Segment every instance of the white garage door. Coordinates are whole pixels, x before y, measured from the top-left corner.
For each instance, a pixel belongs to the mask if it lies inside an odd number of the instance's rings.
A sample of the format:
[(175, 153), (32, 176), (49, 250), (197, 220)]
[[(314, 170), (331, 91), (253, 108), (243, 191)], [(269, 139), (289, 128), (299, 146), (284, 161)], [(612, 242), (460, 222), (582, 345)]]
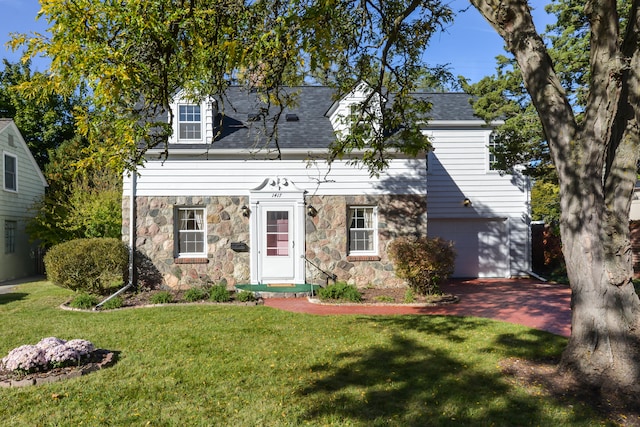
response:
[(460, 278), (470, 278), (509, 277), (509, 244), (506, 219), (492, 220), (450, 220), (428, 219), (428, 237), (440, 237), (454, 242), (457, 255), (453, 277)]

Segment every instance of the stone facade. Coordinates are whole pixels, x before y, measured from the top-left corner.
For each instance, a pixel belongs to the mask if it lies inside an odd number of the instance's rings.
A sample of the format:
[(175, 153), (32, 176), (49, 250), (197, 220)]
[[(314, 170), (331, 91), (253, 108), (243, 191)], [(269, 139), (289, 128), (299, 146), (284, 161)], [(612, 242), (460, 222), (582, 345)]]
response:
[[(249, 283), (249, 252), (237, 252), (231, 249), (231, 242), (249, 242), (249, 219), (242, 215), (241, 207), (248, 204), (248, 197), (136, 197), (137, 221), (137, 233), (135, 245), (140, 255), (149, 259), (159, 274), (154, 275), (162, 278), (163, 285), (173, 288), (189, 287), (193, 285), (209, 283), (216, 284), (222, 283), (232, 286), (238, 283)], [(207, 215), (207, 258), (179, 259), (175, 257), (174, 218), (175, 207), (205, 207)], [(128, 241), (129, 213), (129, 204), (128, 197), (123, 197), (123, 238)]]
[[(335, 274), (337, 281), (344, 281), (359, 287), (371, 286), (378, 287), (397, 287), (406, 283), (395, 276), (393, 265), (387, 254), (387, 247), (393, 239), (402, 236), (426, 236), (426, 196), (314, 196), (308, 198), (307, 202), (315, 207), (319, 213), (314, 217), (308, 217), (306, 227), (306, 256), (308, 261), (306, 273), (308, 283), (321, 284), (327, 283), (327, 274), (322, 273)], [(350, 206), (368, 206), (378, 206), (378, 256), (348, 256), (348, 210)]]
[[(230, 287), (250, 281), (250, 253), (232, 249), (231, 242), (250, 242), (250, 219), (242, 214), (242, 206), (249, 205), (249, 196), (240, 197), (136, 197), (137, 225), (136, 248), (141, 257), (149, 261), (155, 272), (151, 277), (156, 277), (165, 287), (178, 288), (207, 283), (223, 283)], [(360, 286), (400, 286), (405, 282), (396, 277), (387, 253), (387, 247), (393, 239), (402, 236), (426, 236), (426, 196), (311, 196), (306, 201), (317, 209), (317, 216), (306, 218), (306, 283), (328, 284), (328, 275), (335, 275), (336, 279)], [(207, 258), (180, 259), (175, 257), (174, 218), (175, 208), (180, 206), (195, 207), (205, 207), (207, 215)], [(348, 256), (347, 239), (348, 206), (365, 206), (378, 206), (378, 256), (354, 257)], [(123, 237), (128, 241), (129, 213), (129, 197), (123, 197)]]

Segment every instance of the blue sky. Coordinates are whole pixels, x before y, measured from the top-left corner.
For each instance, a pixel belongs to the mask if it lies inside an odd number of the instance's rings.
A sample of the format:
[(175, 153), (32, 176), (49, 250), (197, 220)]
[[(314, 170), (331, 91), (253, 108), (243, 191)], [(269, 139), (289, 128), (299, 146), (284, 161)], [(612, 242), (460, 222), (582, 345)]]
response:
[[(434, 35), (431, 45), (425, 55), (426, 60), (429, 65), (448, 64), (455, 76), (464, 75), (472, 82), (476, 82), (486, 75), (493, 73), (495, 66), (494, 56), (504, 53), (502, 40), (474, 8), (470, 7), (466, 11), (459, 13), (453, 24), (443, 33)], [(18, 60), (20, 55), (9, 50), (5, 46), (11, 32), (28, 33), (35, 31), (42, 32), (48, 27), (45, 21), (35, 19), (40, 8), (38, 0), (0, 0), (0, 57), (14, 62)], [(539, 31), (543, 31), (550, 18), (544, 13), (544, 6), (550, 0), (531, 0), (530, 3), (534, 9), (534, 20)], [(469, 3), (465, 0), (452, 0), (451, 4), (453, 9), (457, 11), (465, 8)], [(34, 68), (41, 71), (46, 67), (46, 61), (36, 60), (34, 64)]]

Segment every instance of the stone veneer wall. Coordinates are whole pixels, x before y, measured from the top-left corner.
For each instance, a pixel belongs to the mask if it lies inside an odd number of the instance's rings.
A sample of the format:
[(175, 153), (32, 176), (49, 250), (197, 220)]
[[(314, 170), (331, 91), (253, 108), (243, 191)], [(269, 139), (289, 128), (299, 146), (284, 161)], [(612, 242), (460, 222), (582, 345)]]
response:
[[(243, 216), (241, 209), (243, 205), (248, 205), (248, 197), (136, 197), (137, 231), (136, 248), (142, 256), (148, 258), (156, 270), (155, 277), (161, 277), (163, 284), (172, 288), (179, 288), (208, 283), (217, 284), (222, 283), (232, 286), (238, 283), (248, 283), (250, 278), (249, 269), (250, 261), (249, 252), (236, 252), (231, 249), (231, 242), (240, 242), (249, 243), (249, 219)], [(205, 207), (207, 216), (207, 258), (176, 259), (174, 248), (174, 209), (181, 206), (192, 207)], [(129, 197), (123, 197), (123, 239), (128, 242), (129, 215)]]
[[(249, 205), (249, 197), (137, 197), (137, 230), (136, 249), (156, 272), (147, 276), (157, 278), (164, 285), (174, 288), (188, 287), (196, 284), (213, 283), (224, 283), (230, 286), (240, 283), (248, 283), (250, 279), (250, 252), (236, 252), (231, 249), (231, 242), (249, 243), (249, 218), (242, 216), (242, 205)], [(319, 211), (315, 217), (306, 217), (306, 257), (311, 262), (306, 264), (306, 283), (327, 284), (327, 277), (322, 271), (336, 275), (338, 279), (358, 286), (395, 287), (404, 284), (403, 280), (397, 278), (387, 254), (387, 247), (394, 238), (402, 236), (426, 236), (426, 196), (313, 196), (307, 198), (307, 203), (312, 205)], [(174, 249), (174, 210), (176, 206), (205, 207), (207, 216), (207, 258), (176, 259)], [(378, 257), (349, 257), (347, 249), (347, 223), (349, 206), (378, 206)], [(128, 244), (129, 210), (128, 196), (123, 198), (123, 238)]]
[[(392, 240), (401, 236), (425, 236), (427, 231), (426, 216), (426, 197), (407, 195), (388, 195), (386, 196), (315, 196), (307, 198), (307, 203), (313, 205), (319, 213), (314, 217), (308, 217), (306, 227), (306, 258), (315, 265), (307, 264), (306, 276), (309, 283), (322, 284), (327, 283), (327, 276), (320, 271), (335, 274), (338, 281), (344, 281), (359, 287), (371, 286), (380, 287), (397, 287), (406, 283), (395, 276), (393, 266), (387, 254), (387, 247)], [(348, 210), (349, 206), (378, 206), (378, 257), (348, 257), (347, 237), (348, 231)]]

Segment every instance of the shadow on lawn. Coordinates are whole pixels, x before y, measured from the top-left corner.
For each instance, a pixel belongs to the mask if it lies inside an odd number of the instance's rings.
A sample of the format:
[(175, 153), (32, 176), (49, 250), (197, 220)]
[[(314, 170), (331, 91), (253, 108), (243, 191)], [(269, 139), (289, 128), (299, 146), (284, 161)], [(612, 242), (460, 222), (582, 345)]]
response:
[[(311, 370), (317, 373), (320, 378), (299, 392), (307, 399), (306, 420), (329, 419), (337, 423), (347, 420), (356, 420), (366, 425), (398, 425), (409, 426), (442, 425), (551, 425), (558, 421), (549, 416), (545, 401), (517, 392), (498, 369), (476, 369), (459, 354), (451, 354), (451, 348), (438, 348), (438, 344), (412, 338), (396, 333), (383, 345), (374, 345), (361, 351), (342, 353), (335, 356), (335, 363), (311, 366)], [(440, 335), (446, 340), (457, 342), (456, 347), (468, 340), (469, 333), (490, 322), (484, 319), (448, 317), (437, 322), (425, 321), (415, 317), (363, 319), (379, 324), (392, 324), (395, 330), (411, 330)], [(525, 331), (521, 334), (488, 336), (486, 346), (469, 350), (469, 354), (496, 351), (508, 357), (536, 356), (541, 348), (562, 344), (563, 339), (544, 332)], [(588, 416), (575, 413), (566, 422), (589, 422)], [(478, 347), (478, 339), (470, 344)]]
[(10, 292), (5, 294), (0, 294), (0, 305), (5, 304), (7, 304), (25, 299), (28, 295), (27, 293), (14, 292)]

